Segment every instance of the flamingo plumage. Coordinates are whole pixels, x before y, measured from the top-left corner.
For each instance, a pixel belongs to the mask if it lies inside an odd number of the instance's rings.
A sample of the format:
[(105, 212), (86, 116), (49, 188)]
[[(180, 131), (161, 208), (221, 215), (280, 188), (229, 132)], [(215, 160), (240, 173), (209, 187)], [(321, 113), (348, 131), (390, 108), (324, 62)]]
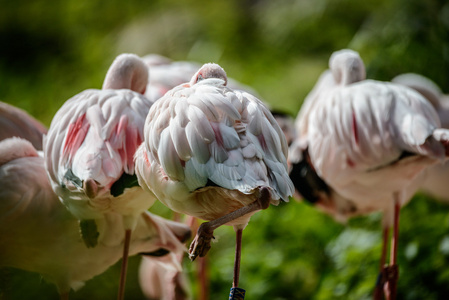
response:
[[(137, 185), (133, 157), (137, 148), (143, 141), (143, 128), (146, 116), (152, 104), (150, 100), (143, 96), (148, 80), (148, 68), (140, 58), (133, 54), (121, 54), (114, 61), (107, 72), (102, 89), (88, 89), (67, 100), (53, 118), (48, 133), (44, 139), (44, 150), (48, 174), (54, 190), (71, 213), (79, 219), (83, 239), (87, 247), (94, 247), (100, 240), (104, 243), (123, 243), (123, 265), (119, 295), (124, 291), (127, 263), (127, 250), (131, 234), (141, 213), (149, 208), (157, 198), (145, 192)], [(104, 223), (105, 215), (112, 213), (122, 216), (126, 233), (124, 242), (110, 237), (108, 226)]]
[[(365, 79), (365, 67), (358, 53), (351, 50), (341, 50), (331, 55), (329, 66), (333, 79), (315, 93), (313, 103), (309, 104), (307, 114), (298, 114), (306, 118), (297, 129), (300, 136), (292, 149), (295, 153), (290, 156), (292, 167), (291, 177), (300, 193), (311, 201), (316, 203), (326, 211), (342, 219), (381, 210), (384, 214), (384, 244), (381, 260), (381, 270), (389, 277), (385, 285), (388, 297), (395, 299), (397, 275), (396, 257), (399, 220), (399, 208), (406, 204), (419, 186), (420, 174), (428, 167), (445, 160), (448, 154), (449, 131), (441, 128), (437, 113), (430, 103), (416, 91), (401, 85)], [(393, 227), (393, 235), (390, 259), (390, 267), (384, 270), (389, 227)], [(378, 286), (375, 297), (378, 299), (382, 287)]]
[(398, 75), (391, 80), (394, 83), (400, 84), (411, 88), (417, 91), (425, 97), (433, 106), (437, 112), (441, 122), (441, 126), (444, 128), (449, 128), (449, 95), (445, 95), (437, 84), (430, 79), (422, 75), (414, 73), (406, 73)]
[(235, 269), (233, 287), (238, 287), (241, 239), (242, 231), (248, 223), (251, 215), (257, 211), (268, 207), (270, 203), (276, 205), (283, 201), (287, 201), (293, 192), (293, 186), (287, 174), (287, 145), (284, 135), (270, 112), (260, 100), (248, 93), (231, 89), (226, 86), (227, 78), (225, 71), (217, 64), (205, 64), (193, 75), (190, 82), (173, 88), (154, 104), (147, 117), (144, 131), (146, 140), (136, 153), (136, 171), (140, 185), (145, 189), (154, 193), (160, 201), (174, 211), (210, 221), (201, 225), (190, 247), (190, 257), (193, 261), (198, 256), (204, 256), (210, 248), (210, 241), (213, 236), (213, 230), (222, 224), (232, 225), (237, 233)]
[[(442, 93), (440, 87), (430, 79), (422, 75), (414, 73), (405, 73), (397, 76), (392, 79), (393, 82), (407, 86), (419, 92), (433, 105), (437, 112), (443, 128), (449, 128), (449, 96)], [(423, 179), (420, 185), (420, 190), (433, 197), (444, 202), (449, 202), (449, 191), (446, 179), (449, 173), (449, 162), (446, 161), (444, 164), (437, 164), (432, 166), (426, 170), (422, 177)]]
[[(12, 267), (39, 273), (48, 281), (54, 283), (63, 299), (68, 298), (69, 290), (77, 290), (83, 286), (84, 282), (105, 271), (122, 257), (122, 243), (124, 236), (124, 220), (117, 214), (106, 214), (105, 219), (111, 233), (118, 242), (106, 244), (100, 241), (95, 248), (87, 248), (79, 237), (78, 220), (64, 207), (53, 190), (46, 174), (44, 160), (28, 140), (17, 138), (10, 138), (0, 141), (0, 241), (3, 246), (0, 250), (0, 267)], [(129, 249), (130, 255), (159, 253), (161, 249), (178, 253), (185, 248), (183, 243), (191, 233), (188, 226), (153, 215), (148, 212), (143, 212), (138, 216)]]
[(0, 101), (0, 140), (12, 137), (20, 137), (30, 141), (37, 150), (42, 150), (42, 141), (43, 135), (47, 133), (47, 129), (41, 122), (37, 120), (25, 111), (12, 105)]

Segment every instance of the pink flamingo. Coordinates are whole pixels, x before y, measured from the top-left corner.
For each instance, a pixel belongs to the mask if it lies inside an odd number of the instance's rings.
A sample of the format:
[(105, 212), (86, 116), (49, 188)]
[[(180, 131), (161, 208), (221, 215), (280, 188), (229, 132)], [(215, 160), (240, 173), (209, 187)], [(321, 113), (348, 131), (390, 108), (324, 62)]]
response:
[(47, 170), (54, 190), (64, 204), (74, 216), (80, 220), (80, 227), (83, 239), (87, 247), (95, 247), (99, 240), (105, 243), (120, 242), (110, 237), (108, 226), (105, 222), (105, 213), (116, 213), (123, 217), (125, 233), (122, 272), (120, 282), (119, 299), (123, 298), (126, 275), (129, 242), (139, 216), (153, 204), (156, 199), (153, 195), (143, 192), (138, 185), (134, 172), (134, 162), (133, 157), (137, 148), (143, 142), (143, 129), (145, 118), (153, 102), (143, 96), (148, 80), (148, 68), (140, 58), (132, 54), (122, 54), (117, 57), (109, 68), (101, 90), (93, 89), (86, 90), (66, 101), (53, 118), (47, 135), (44, 140), (44, 150)]
[(169, 91), (153, 105), (147, 117), (144, 131), (145, 141), (136, 154), (136, 172), (140, 184), (145, 189), (153, 192), (166, 206), (175, 211), (210, 221), (201, 224), (189, 251), (192, 261), (198, 256), (203, 257), (208, 252), (214, 229), (224, 224), (233, 225), (237, 235), (233, 287), (238, 288), (242, 231), (248, 223), (251, 215), (257, 211), (268, 207), (270, 203), (277, 205), (281, 200), (287, 201), (293, 190), (293, 185), (288, 177), (286, 164), (287, 148), (285, 137), (272, 115), (262, 102), (248, 93), (230, 89), (226, 86), (227, 78), (225, 71), (217, 64), (205, 64), (194, 75), (189, 83), (178, 86)]
[[(329, 64), (333, 79), (316, 92), (313, 102), (309, 105), (307, 114), (298, 114), (307, 117), (305, 122), (297, 121), (302, 125), (298, 130), (300, 136), (292, 149), (297, 152), (290, 156), (293, 166), (290, 175), (297, 189), (306, 199), (315, 203), (328, 212), (340, 218), (380, 211), (384, 212), (384, 245), (381, 258), (381, 270), (384, 275), (386, 296), (390, 299), (395, 299), (397, 277), (398, 279), (396, 260), (400, 207), (408, 202), (418, 186), (417, 182), (422, 171), (434, 164), (444, 161), (449, 153), (449, 131), (441, 128), (437, 113), (429, 102), (412, 89), (396, 84), (369, 80), (365, 80), (365, 68), (359, 54), (350, 50), (342, 50), (332, 54)], [(390, 227), (393, 227), (393, 234), (390, 259), (390, 266), (384, 269), (388, 237)], [(383, 284), (378, 284), (375, 293), (375, 298), (380, 299)]]
[(42, 141), (43, 135), (47, 133), (47, 128), (41, 123), (30, 115), (25, 111), (19, 108), (13, 106), (6, 103), (0, 102), (0, 140), (2, 140), (11, 137), (20, 137), (29, 140), (37, 150), (42, 150)]
[[(179, 85), (189, 81), (202, 65), (198, 63), (190, 61), (174, 61), (158, 54), (148, 54), (142, 58), (149, 68), (149, 81), (147, 86), (145, 95), (154, 102), (163, 96), (166, 92)], [(294, 131), (294, 126), (292, 126), (293, 119), (289, 118), (286, 114), (272, 112), (276, 120), (280, 125), (287, 139), (288, 145), (292, 139)], [(198, 282), (200, 286), (199, 290), (201, 295), (207, 295), (208, 284), (207, 279), (204, 275), (207, 271), (207, 257), (203, 257), (197, 261), (198, 265)], [(233, 89), (242, 90), (254, 95), (258, 96), (254, 89), (229, 77), (227, 80), (227, 86)]]
[[(62, 299), (67, 299), (71, 289), (76, 290), (82, 287), (84, 282), (105, 271), (122, 257), (122, 241), (124, 237), (124, 223), (120, 215), (111, 213), (105, 215), (104, 221), (109, 227), (110, 237), (118, 241), (114, 243), (111, 241), (107, 244), (100, 241), (96, 247), (88, 249), (79, 237), (78, 221), (61, 203), (52, 188), (46, 173), (43, 159), (28, 140), (17, 138), (10, 138), (0, 142), (0, 244), (0, 267), (13, 267), (39, 273), (48, 281), (54, 283), (57, 287)], [(185, 249), (183, 243), (190, 235), (190, 230), (188, 226), (153, 215), (145, 211), (137, 216), (136, 225), (130, 242), (129, 255), (141, 253), (148, 254), (172, 251), (176, 253)]]

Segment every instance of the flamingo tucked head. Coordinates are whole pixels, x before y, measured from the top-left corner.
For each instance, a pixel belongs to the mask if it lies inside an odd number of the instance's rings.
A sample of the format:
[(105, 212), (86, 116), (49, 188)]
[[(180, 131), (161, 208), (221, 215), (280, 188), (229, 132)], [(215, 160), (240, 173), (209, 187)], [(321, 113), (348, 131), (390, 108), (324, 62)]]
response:
[(144, 95), (145, 93), (149, 77), (148, 67), (141, 58), (134, 54), (122, 54), (117, 56), (107, 72), (102, 88), (103, 90), (110, 89), (128, 89)]
[(208, 63), (206, 64), (205, 64), (195, 73), (190, 82), (190, 85), (194, 85), (202, 80), (210, 78), (215, 78), (222, 79), (225, 83), (225, 87), (227, 84), (227, 77), (226, 73), (223, 68), (218, 65), (219, 64), (212, 63)]
[(336, 83), (342, 85), (348, 85), (352, 83), (358, 82), (366, 79), (366, 72), (364, 64), (358, 53), (352, 50), (348, 49), (342, 49), (344, 50), (337, 51), (332, 54), (329, 61), (329, 67), (331, 70), (334, 77)]

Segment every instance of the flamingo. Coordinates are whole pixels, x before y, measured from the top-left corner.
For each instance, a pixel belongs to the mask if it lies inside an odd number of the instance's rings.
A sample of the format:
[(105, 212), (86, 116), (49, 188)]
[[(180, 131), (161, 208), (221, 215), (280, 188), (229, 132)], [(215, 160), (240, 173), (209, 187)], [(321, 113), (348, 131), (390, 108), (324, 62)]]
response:
[[(149, 81), (147, 86), (145, 95), (154, 102), (163, 96), (166, 92), (179, 85), (189, 81), (202, 65), (200, 63), (191, 61), (173, 61), (169, 58), (158, 54), (149, 54), (142, 57), (149, 68)], [(292, 125), (293, 119), (283, 112), (277, 111), (272, 111), (273, 116), (280, 125), (287, 139), (288, 145), (292, 139), (294, 132), (294, 128)], [(198, 282), (200, 286), (200, 299), (207, 299), (202, 297), (208, 294), (208, 283), (205, 275), (208, 262), (207, 257), (203, 257), (196, 261), (198, 264)], [(254, 89), (232, 78), (227, 78), (227, 86), (233, 89), (243, 90), (260, 98)]]
[(148, 80), (148, 68), (140, 58), (133, 54), (121, 54), (114, 60), (105, 77), (102, 90), (92, 89), (85, 90), (66, 101), (53, 118), (48, 133), (44, 139), (44, 150), (48, 174), (54, 190), (64, 204), (73, 215), (80, 220), (80, 227), (83, 239), (87, 247), (95, 247), (100, 239), (107, 244), (120, 242), (116, 239), (111, 238), (104, 220), (106, 213), (115, 213), (123, 216), (125, 235), (121, 277), (120, 282), (119, 299), (123, 298), (126, 275), (128, 250), (131, 234), (141, 213), (149, 208), (156, 200), (155, 196), (145, 192), (138, 186), (134, 171), (134, 162), (133, 157), (137, 148), (143, 142), (143, 129), (145, 118), (152, 104), (150, 100), (143, 96)]
[(42, 139), (43, 135), (47, 133), (47, 128), (40, 122), (34, 118), (25, 111), (21, 109), (3, 102), (0, 102), (0, 128), (2, 128), (0, 135), (0, 140), (16, 136), (17, 137), (21, 137), (30, 141), (31, 141), (34, 147), (39, 150), (42, 150)]
[[(357, 52), (346, 49), (332, 53), (329, 64), (333, 78), (313, 95), (313, 103), (309, 103), (307, 114), (298, 114), (306, 118), (298, 129), (299, 136), (292, 147), (292, 151), (300, 152), (290, 156), (292, 167), (290, 175), (298, 191), (308, 200), (315, 203), (326, 211), (342, 219), (357, 215), (367, 214), (376, 211), (383, 211), (383, 238), (384, 244), (381, 257), (381, 274), (386, 282), (384, 286), (387, 298), (395, 299), (397, 277), (398, 279), (396, 260), (400, 206), (405, 205), (418, 187), (421, 172), (432, 165), (445, 160), (449, 153), (449, 131), (441, 128), (437, 113), (430, 103), (415, 91), (402, 85), (365, 79), (365, 70), (363, 62)], [(390, 227), (393, 227), (390, 261), (390, 266), (384, 269), (384, 264), (386, 257), (386, 247)], [(380, 300), (382, 284), (378, 284), (375, 291), (375, 298)]]
[[(39, 273), (48, 281), (56, 285), (62, 299), (67, 299), (71, 289), (76, 291), (83, 286), (84, 282), (105, 271), (122, 257), (122, 247), (119, 242), (112, 244), (107, 244), (100, 241), (95, 248), (88, 249), (79, 237), (78, 220), (63, 206), (54, 192), (47, 176), (43, 159), (29, 141), (19, 138), (9, 138), (0, 142), (0, 244), (0, 267), (12, 267)], [(142, 212), (137, 218), (129, 250), (130, 255), (141, 253), (149, 255), (172, 251), (177, 253), (186, 249), (182, 243), (188, 239), (190, 230), (188, 226), (153, 215), (148, 212)], [(123, 241), (124, 231), (124, 221), (118, 214), (105, 214), (105, 220), (114, 238), (119, 241)]]
[(225, 71), (217, 64), (205, 64), (194, 74), (189, 83), (178, 86), (169, 91), (153, 105), (147, 117), (144, 130), (145, 140), (136, 153), (136, 172), (140, 185), (146, 190), (153, 192), (161, 202), (174, 211), (209, 221), (201, 224), (189, 249), (189, 256), (192, 261), (198, 256), (203, 257), (209, 251), (214, 229), (225, 224), (233, 226), (236, 233), (236, 255), (234, 267), (233, 292), (238, 289), (242, 231), (248, 223), (251, 215), (257, 211), (268, 207), (270, 203), (276, 205), (283, 201), (287, 201), (294, 189), (287, 172), (287, 147), (286, 140), (279, 126), (265, 105), (255, 97), (248, 93), (231, 89), (226, 86), (227, 78)]

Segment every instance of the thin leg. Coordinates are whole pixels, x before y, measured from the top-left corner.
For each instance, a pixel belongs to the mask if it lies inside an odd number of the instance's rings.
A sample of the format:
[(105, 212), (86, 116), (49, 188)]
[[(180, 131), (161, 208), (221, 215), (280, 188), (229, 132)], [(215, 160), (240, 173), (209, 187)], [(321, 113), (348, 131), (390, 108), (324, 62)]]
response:
[(399, 232), (399, 216), (400, 206), (398, 202), (398, 200), (395, 201), (394, 214), (394, 222), (393, 233), (391, 250), (390, 257), (390, 265), (396, 265), (397, 259), (397, 247)]
[(259, 210), (268, 208), (270, 203), (270, 196), (269, 192), (267, 188), (262, 188), (259, 198), (247, 206), (240, 208), (233, 212), (223, 216), (215, 220), (207, 222), (201, 224), (198, 230), (197, 234), (195, 238), (191, 244), (189, 250), (189, 256), (192, 261), (199, 255), (201, 257), (205, 256), (210, 248), (210, 243), (213, 236), (213, 231), (217, 228), (229, 222), (245, 215), (252, 212)]
[(241, 256), (242, 239), (242, 235), (243, 229), (238, 229), (236, 232), (236, 243), (235, 258), (234, 269), (233, 286), (231, 286), (235, 288), (238, 287), (239, 281), (240, 264)]
[(126, 231), (125, 229), (125, 239), (124, 244), (122, 261), (120, 278), (119, 289), (118, 300), (123, 300), (124, 298), (125, 287), (127, 270), (129, 249), (131, 236), (131, 229), (127, 229)]
[(400, 206), (399, 201), (396, 197), (395, 201), (394, 212), (394, 220), (393, 235), (391, 244), (390, 263), (389, 269), (388, 271), (387, 286), (389, 293), (389, 299), (394, 300), (396, 299), (396, 295), (398, 275), (397, 256), (397, 247), (399, 235), (399, 216)]
[(380, 262), (380, 271), (383, 271), (385, 267), (386, 259), (386, 255), (388, 246), (389, 232), (390, 228), (388, 227), (384, 227), (383, 230), (383, 241), (381, 257)]
[(383, 234), (382, 251), (380, 260), (379, 273), (374, 292), (373, 299), (376, 300), (382, 300), (383, 298), (383, 291), (384, 285), (386, 278), (386, 268), (385, 270), (386, 255), (388, 246), (389, 234), (389, 229), (391, 229), (387, 226), (384, 226), (383, 230)]
[(200, 300), (205, 300), (209, 299), (209, 282), (208, 277), (209, 279), (208, 270), (208, 258), (206, 257), (201, 257), (198, 261), (199, 272), (200, 286)]
[[(199, 288), (199, 300), (209, 300), (209, 282), (208, 277), (209, 279), (208, 268), (208, 261), (207, 257), (201, 257), (197, 262), (198, 269), (197, 274), (197, 280), (199, 285), (198, 290)], [(198, 219), (188, 215), (186, 223), (190, 227), (192, 232), (197, 232), (199, 225)]]

